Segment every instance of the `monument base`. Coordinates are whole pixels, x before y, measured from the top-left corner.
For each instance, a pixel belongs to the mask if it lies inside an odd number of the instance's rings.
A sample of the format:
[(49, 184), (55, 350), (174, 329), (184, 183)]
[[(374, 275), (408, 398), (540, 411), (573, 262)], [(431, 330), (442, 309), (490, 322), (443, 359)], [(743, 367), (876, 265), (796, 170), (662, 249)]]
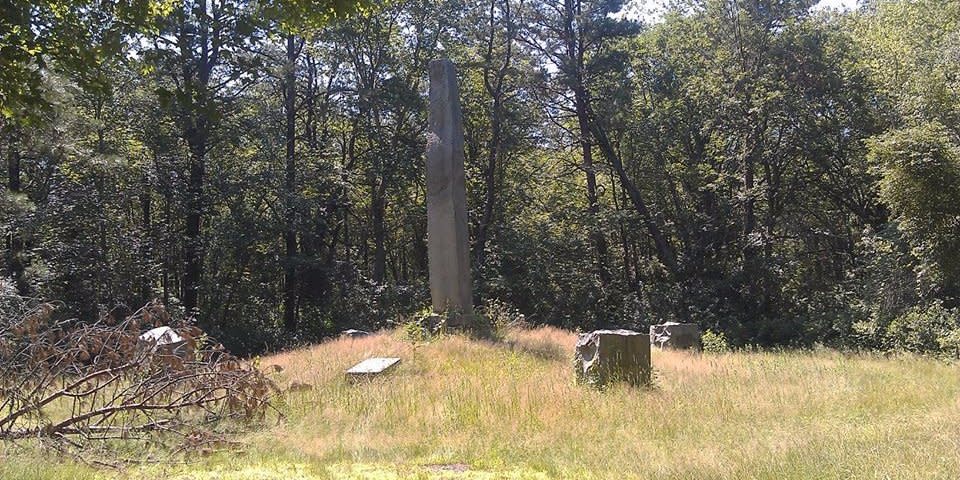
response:
[(463, 333), (473, 337), (486, 338), (492, 337), (493, 329), (488, 320), (482, 315), (474, 313), (466, 313), (450, 312), (448, 313), (434, 313), (427, 316), (424, 320), (424, 326), (434, 333)]

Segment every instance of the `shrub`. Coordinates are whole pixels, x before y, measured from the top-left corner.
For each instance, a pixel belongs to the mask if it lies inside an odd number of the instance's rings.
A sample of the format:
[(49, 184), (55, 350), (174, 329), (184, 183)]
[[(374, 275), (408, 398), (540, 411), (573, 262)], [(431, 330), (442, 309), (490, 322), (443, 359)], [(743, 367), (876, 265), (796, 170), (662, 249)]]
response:
[(943, 353), (948, 354), (954, 358), (960, 358), (960, 328), (956, 328), (938, 338), (938, 342)]
[(415, 313), (401, 323), (400, 329), (404, 338), (413, 343), (422, 343), (430, 341), (435, 335), (439, 334), (443, 326), (442, 322), (438, 323), (439, 317), (433, 313), (432, 307), (427, 307)]
[(710, 329), (703, 333), (701, 338), (703, 346), (703, 351), (709, 353), (722, 353), (729, 352), (731, 348), (725, 335), (720, 332), (715, 332)]
[(889, 208), (914, 253), (923, 263), (923, 274), (932, 277), (942, 288), (953, 289), (960, 278), (960, 236), (956, 227), (960, 211), (960, 146), (949, 128), (935, 121), (891, 131), (868, 141), (869, 151), (868, 158), (880, 175), (879, 197)]
[(951, 334), (960, 327), (957, 321), (957, 311), (953, 309), (946, 309), (939, 303), (935, 303), (925, 308), (917, 307), (895, 318), (887, 327), (884, 335), (885, 345), (888, 349), (921, 353), (938, 353), (944, 349), (944, 344), (950, 345)]
[(495, 298), (485, 300), (484, 305), (477, 309), (484, 323), (488, 325), (494, 338), (503, 338), (508, 330), (512, 328), (528, 328), (529, 326), (524, 315), (507, 303)]

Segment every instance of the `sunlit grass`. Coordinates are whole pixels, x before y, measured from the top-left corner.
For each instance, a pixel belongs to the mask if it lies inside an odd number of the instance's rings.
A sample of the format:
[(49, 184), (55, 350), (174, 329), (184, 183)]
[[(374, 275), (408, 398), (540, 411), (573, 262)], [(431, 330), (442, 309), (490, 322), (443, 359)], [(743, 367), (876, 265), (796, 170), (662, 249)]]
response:
[[(427, 478), (960, 478), (960, 367), (925, 358), (846, 355), (830, 351), (701, 355), (683, 352), (654, 351), (655, 388), (615, 387), (602, 392), (574, 385), (571, 364), (574, 335), (554, 328), (512, 332), (504, 342), (490, 343), (451, 336), (417, 347), (394, 334), (338, 340), (261, 359), (263, 364), (283, 367), (275, 379), (281, 386), (300, 381), (313, 389), (287, 394), (281, 407), (287, 420), (247, 435), (239, 452), (217, 454), (190, 464), (133, 468), (119, 475), (124, 478), (202, 479)], [(404, 359), (392, 374), (353, 385), (343, 376), (344, 369), (369, 356), (398, 356)], [(8, 474), (25, 460), (0, 464), (0, 478), (32, 478)]]

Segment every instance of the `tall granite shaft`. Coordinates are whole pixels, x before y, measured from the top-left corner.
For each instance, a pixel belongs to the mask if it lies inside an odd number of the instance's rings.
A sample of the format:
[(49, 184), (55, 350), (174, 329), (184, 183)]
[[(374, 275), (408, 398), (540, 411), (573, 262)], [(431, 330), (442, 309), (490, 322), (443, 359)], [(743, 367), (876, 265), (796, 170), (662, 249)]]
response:
[(473, 315), (464, 165), (464, 141), (463, 122), (454, 63), (447, 59), (438, 59), (430, 62), (429, 69), (430, 82), (426, 166), (429, 279), (433, 310), (438, 313), (450, 311), (463, 314), (449, 316), (450, 326), (460, 326), (467, 320), (463, 317)]

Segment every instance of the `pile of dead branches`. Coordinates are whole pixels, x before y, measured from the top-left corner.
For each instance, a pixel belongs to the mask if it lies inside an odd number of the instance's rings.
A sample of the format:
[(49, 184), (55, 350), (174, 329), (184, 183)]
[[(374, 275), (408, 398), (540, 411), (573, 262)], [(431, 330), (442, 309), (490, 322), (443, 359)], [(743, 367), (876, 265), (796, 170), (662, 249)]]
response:
[(0, 440), (11, 441), (33, 438), (48, 439), (70, 448), (83, 448), (92, 442), (137, 439), (159, 435), (180, 436), (186, 441), (199, 430), (226, 419), (236, 418), (246, 421), (264, 418), (275, 390), (271, 381), (253, 366), (230, 355), (195, 327), (187, 326), (172, 329), (176, 342), (142, 337), (144, 332), (154, 327), (171, 325), (171, 318), (160, 303), (151, 303), (131, 315), (108, 315), (95, 323), (82, 323), (75, 320), (56, 320), (54, 305), (42, 304), (9, 318), (0, 318)]

